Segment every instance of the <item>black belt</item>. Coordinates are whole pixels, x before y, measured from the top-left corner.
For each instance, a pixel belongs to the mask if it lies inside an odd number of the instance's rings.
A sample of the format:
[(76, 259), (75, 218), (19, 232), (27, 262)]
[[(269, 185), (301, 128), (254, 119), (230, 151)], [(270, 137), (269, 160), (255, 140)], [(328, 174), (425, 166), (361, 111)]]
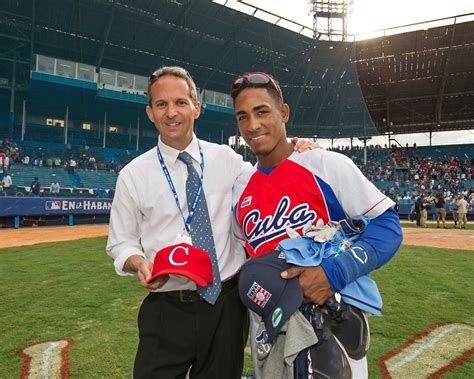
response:
[[(180, 302), (190, 302), (201, 301), (202, 299), (201, 295), (195, 290), (176, 290), (178, 291), (157, 292), (151, 293), (153, 294), (170, 297), (179, 301)], [(231, 278), (221, 283), (222, 287), (221, 294), (223, 294), (234, 288), (238, 286), (238, 273)]]

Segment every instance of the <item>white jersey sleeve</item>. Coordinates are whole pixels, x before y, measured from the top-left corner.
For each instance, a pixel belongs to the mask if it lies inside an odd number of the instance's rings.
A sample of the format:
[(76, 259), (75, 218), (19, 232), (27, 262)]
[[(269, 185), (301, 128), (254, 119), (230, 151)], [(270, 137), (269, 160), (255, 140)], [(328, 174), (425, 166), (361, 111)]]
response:
[(376, 188), (374, 184), (369, 181), (356, 166), (351, 159), (341, 154), (321, 149), (317, 149), (298, 154), (294, 152), (290, 157), (291, 160), (306, 168), (314, 175), (326, 199), (334, 195), (342, 207), (347, 216), (351, 218), (362, 215), (372, 218), (379, 216), (388, 209), (394, 206), (395, 203)]

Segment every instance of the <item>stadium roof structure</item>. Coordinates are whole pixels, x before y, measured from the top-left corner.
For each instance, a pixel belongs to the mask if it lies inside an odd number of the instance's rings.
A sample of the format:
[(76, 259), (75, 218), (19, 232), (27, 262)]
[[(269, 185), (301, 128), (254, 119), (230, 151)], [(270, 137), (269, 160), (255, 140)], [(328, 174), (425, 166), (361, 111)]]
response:
[(380, 134), (393, 133), (433, 132), (470, 129), (474, 128), (474, 21), (458, 23), (456, 17), (453, 24), (356, 42), (356, 58), (359, 81), (368, 109), (377, 129)]
[(348, 136), (376, 133), (365, 106), (357, 81), (354, 60), (354, 44), (318, 41), (229, 8), (206, 0), (153, 1), (149, 0), (51, 0), (46, 3), (33, 0), (18, 1), (6, 0), (0, 4), (0, 67), (7, 80), (11, 75), (12, 59), (18, 61), (17, 84), (28, 84), (30, 64), (34, 53), (142, 75), (149, 75), (154, 68), (163, 65), (181, 65), (191, 72), (199, 88), (228, 93), (231, 81), (238, 75), (246, 71), (267, 71), (280, 81), (286, 99), (292, 110), (288, 133), (303, 136)]
[[(380, 123), (384, 100), (374, 95), (380, 91), (380, 83), (375, 82), (366, 65), (373, 64), (373, 70), (380, 70), (379, 48), (371, 42), (335, 42), (316, 40), (246, 14), (206, 0), (51, 0), (44, 2), (33, 0), (3, 0), (0, 4), (0, 89), (10, 89), (12, 76), (16, 77), (15, 87), (20, 91), (29, 91), (33, 56), (39, 54), (94, 65), (98, 70), (102, 67), (147, 76), (157, 67), (164, 65), (181, 65), (189, 70), (199, 88), (227, 93), (231, 82), (237, 75), (249, 71), (266, 71), (278, 79), (291, 109), (288, 134), (306, 137), (334, 138), (373, 135), (387, 132)], [(228, 123), (236, 124), (232, 117), (211, 119), (213, 111), (207, 113), (211, 124), (224, 123), (228, 133), (235, 134), (234, 128), (229, 132)], [(454, 69), (451, 62), (462, 62), (454, 57), (463, 49), (452, 46), (447, 73)], [(443, 83), (444, 92), (452, 94), (460, 91), (452, 89), (451, 81), (437, 78)], [(463, 84), (472, 90), (472, 72), (466, 71)], [(443, 111), (451, 101), (455, 107), (455, 101), (443, 95)], [(390, 82), (388, 96), (399, 96)], [(431, 48), (443, 54), (436, 38)], [(390, 114), (389, 122), (398, 123), (396, 114)], [(470, 41), (472, 55), (472, 32), (463, 38)], [(394, 46), (403, 46), (403, 37), (391, 36), (401, 41)], [(402, 95), (409, 98), (412, 94), (408, 89)], [(398, 108), (389, 101), (391, 111)], [(370, 115), (364, 100), (364, 95), (369, 105)], [(381, 46), (386, 49), (386, 44), (379, 39)], [(359, 85), (358, 74), (361, 78), (362, 92)], [(427, 92), (419, 96), (435, 96)], [(450, 129), (453, 124), (441, 123)], [(456, 127), (468, 124), (457, 123)], [(411, 75), (418, 74), (414, 69)]]

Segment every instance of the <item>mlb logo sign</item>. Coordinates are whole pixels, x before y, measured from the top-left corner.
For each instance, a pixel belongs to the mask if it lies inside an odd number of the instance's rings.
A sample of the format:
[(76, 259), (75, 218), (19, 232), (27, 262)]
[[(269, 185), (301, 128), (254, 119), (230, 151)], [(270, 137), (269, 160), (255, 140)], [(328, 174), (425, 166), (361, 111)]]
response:
[(60, 210), (61, 208), (61, 202), (59, 201), (47, 201), (45, 205), (45, 210)]
[(248, 297), (255, 303), (261, 307), (264, 308), (268, 301), (271, 296), (271, 293), (267, 291), (258, 284), (259, 283), (254, 282), (251, 287), (247, 294)]

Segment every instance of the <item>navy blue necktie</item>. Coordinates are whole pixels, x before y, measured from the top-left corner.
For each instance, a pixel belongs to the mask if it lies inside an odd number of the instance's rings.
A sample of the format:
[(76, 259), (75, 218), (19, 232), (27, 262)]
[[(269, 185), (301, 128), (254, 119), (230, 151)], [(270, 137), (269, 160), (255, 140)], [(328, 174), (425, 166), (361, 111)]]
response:
[[(198, 286), (198, 292), (202, 295), (203, 299), (212, 304), (216, 302), (221, 290), (221, 282), (212, 229), (206, 201), (203, 189), (202, 190), (194, 213), (191, 225), (191, 234), (193, 246), (202, 249), (208, 253), (212, 264), (213, 278), (213, 283), (207, 285), (203, 287)], [(186, 164), (188, 172), (188, 177), (186, 183), (186, 192), (188, 207), (190, 210), (201, 179), (193, 165), (192, 158), (187, 152), (180, 152), (178, 158)]]

